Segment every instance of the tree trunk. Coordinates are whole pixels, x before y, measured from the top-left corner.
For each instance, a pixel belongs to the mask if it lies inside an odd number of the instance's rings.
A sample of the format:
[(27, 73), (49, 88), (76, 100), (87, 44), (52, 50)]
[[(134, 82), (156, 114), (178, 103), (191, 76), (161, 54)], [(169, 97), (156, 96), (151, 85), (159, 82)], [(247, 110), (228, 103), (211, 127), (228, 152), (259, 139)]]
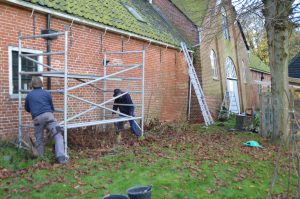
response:
[(293, 0), (263, 0), (264, 6), (263, 13), (265, 17), (265, 26), (267, 33), (270, 69), (271, 71), (271, 82), (272, 102), (273, 124), (272, 140), (276, 139), (282, 136), (286, 137), (288, 134), (288, 109), (289, 105), (288, 100), (288, 58), (289, 60), (288, 52), (289, 40), (288, 40), (291, 30), (291, 26), (288, 19), (292, 9), (291, 8)]

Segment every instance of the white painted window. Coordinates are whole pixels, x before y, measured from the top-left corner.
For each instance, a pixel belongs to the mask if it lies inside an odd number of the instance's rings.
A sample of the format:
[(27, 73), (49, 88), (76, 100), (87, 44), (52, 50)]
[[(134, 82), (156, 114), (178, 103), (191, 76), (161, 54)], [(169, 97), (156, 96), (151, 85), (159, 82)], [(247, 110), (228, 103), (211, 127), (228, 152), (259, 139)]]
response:
[(198, 26), (198, 30), (199, 44), (203, 43), (202, 42), (202, 36), (203, 28), (199, 27)]
[(242, 59), (242, 79), (243, 83), (247, 83), (246, 72), (246, 67), (244, 62)]
[(237, 77), (234, 64), (231, 58), (229, 57), (227, 57), (226, 60), (225, 64), (226, 68), (226, 77), (229, 79), (237, 79)]
[(217, 62), (216, 54), (215, 54), (214, 50), (211, 50), (210, 54), (211, 66), (211, 70), (212, 78), (217, 80), (218, 79), (218, 75)]
[[(18, 48), (16, 47), (10, 47), (8, 48), (9, 62), (9, 93), (11, 98), (16, 98), (18, 95), (18, 80), (19, 82), (18, 75)], [(43, 66), (35, 63), (25, 58), (22, 58), (22, 71), (41, 71), (43, 70)], [(29, 75), (25, 76), (25, 74), (22, 78), (21, 84), (21, 88), (25, 90), (29, 90), (30, 88), (31, 76)], [(25, 53), (31, 54), (38, 53), (42, 53), (42, 51), (34, 50), (30, 49), (26, 49), (22, 48), (22, 53), (27, 54)], [(43, 56), (38, 56), (36, 57), (30, 57), (42, 63), (43, 63)]]
[(222, 25), (224, 37), (227, 41), (228, 40), (230, 39), (229, 30), (227, 16), (226, 12), (224, 8), (224, 7), (221, 8), (222, 20)]

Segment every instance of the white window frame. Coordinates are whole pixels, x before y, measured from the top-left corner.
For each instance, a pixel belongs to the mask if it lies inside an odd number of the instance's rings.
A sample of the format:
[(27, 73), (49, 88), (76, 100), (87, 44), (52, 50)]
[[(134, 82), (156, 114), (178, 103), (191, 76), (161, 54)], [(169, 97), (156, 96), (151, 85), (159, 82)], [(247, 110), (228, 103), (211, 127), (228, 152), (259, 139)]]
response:
[(226, 78), (231, 79), (236, 79), (237, 81), (237, 76), (235, 66), (233, 60), (232, 61), (231, 57), (227, 57), (225, 62), (226, 72)]
[(212, 48), (210, 52), (211, 69), (211, 73), (212, 77), (214, 80), (218, 80), (219, 79), (218, 74), (217, 59), (215, 51)]
[(197, 29), (198, 33), (199, 44), (201, 45), (202, 41), (202, 36), (203, 28), (202, 27), (198, 27)]
[[(12, 57), (12, 52), (14, 51), (18, 52), (19, 48), (17, 47), (9, 46), (8, 49), (8, 57), (9, 75), (9, 94), (11, 99), (16, 99), (18, 98), (18, 94), (14, 94), (13, 91), (13, 68), (12, 64), (13, 62)], [(22, 52), (34, 54), (43, 53), (43, 51), (31, 49), (26, 48), (22, 48)], [(38, 68), (37, 66), (38, 71), (43, 71), (43, 66), (40, 64), (38, 64)], [(38, 61), (41, 63), (43, 63), (43, 56), (38, 56)], [(26, 94), (22, 94), (22, 98), (26, 97)]]

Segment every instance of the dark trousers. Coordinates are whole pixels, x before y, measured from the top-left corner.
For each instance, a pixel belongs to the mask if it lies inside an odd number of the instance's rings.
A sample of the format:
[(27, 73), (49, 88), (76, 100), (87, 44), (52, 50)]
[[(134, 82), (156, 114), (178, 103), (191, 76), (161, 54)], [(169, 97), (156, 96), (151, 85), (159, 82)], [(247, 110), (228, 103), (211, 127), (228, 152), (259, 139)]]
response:
[[(136, 123), (137, 122), (133, 120), (129, 120), (130, 125), (133, 131), (137, 138), (138, 137), (140, 136), (139, 131), (139, 129)], [(121, 133), (119, 132), (122, 131), (124, 128), (124, 122), (118, 122), (114, 123), (114, 124), (116, 128), (117, 133)], [(124, 116), (119, 115), (119, 118), (123, 118)]]

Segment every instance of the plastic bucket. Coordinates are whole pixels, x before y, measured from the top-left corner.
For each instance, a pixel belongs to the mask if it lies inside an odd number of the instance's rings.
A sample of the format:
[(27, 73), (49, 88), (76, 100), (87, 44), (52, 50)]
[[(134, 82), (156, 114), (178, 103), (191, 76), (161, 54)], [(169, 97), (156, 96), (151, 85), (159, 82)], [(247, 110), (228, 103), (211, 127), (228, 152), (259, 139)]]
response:
[(110, 196), (106, 196), (101, 199), (129, 199), (127, 196), (123, 195), (108, 195)]
[(139, 187), (134, 187), (127, 190), (129, 198), (132, 199), (151, 199), (151, 196), (152, 186), (137, 186)]

